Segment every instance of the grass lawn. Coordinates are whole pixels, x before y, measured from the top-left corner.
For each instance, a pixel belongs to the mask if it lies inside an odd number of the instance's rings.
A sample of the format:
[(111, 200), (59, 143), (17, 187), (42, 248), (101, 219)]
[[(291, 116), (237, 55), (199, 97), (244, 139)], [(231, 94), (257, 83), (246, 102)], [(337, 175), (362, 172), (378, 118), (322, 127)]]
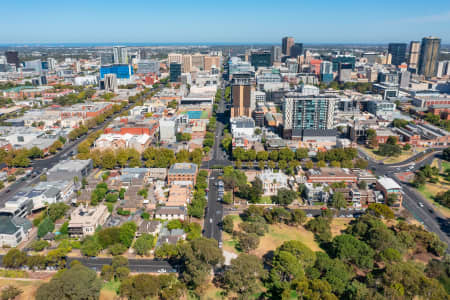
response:
[(102, 286), (102, 290), (114, 291), (118, 291), (121, 284), (120, 281), (111, 281), (104, 283), (104, 285)]
[(445, 171), (450, 169), (450, 162), (445, 161), (442, 161), (442, 164), (441, 162), (443, 169), (442, 171), (446, 172)]
[[(446, 171), (450, 169), (450, 162), (445, 161), (441, 160), (441, 164), (442, 168), (438, 176), (438, 183), (433, 183), (427, 182), (424, 186), (417, 189), (422, 195), (436, 207), (436, 209), (440, 211), (445, 217), (450, 218), (450, 209), (434, 201), (434, 198), (436, 194), (450, 190), (450, 182), (446, 181), (444, 176)], [(434, 159), (431, 165), (433, 167), (439, 167), (439, 159)]]
[(258, 202), (261, 204), (272, 204), (272, 201), (270, 196), (262, 196), (260, 201)]
[(27, 278), (29, 277), (27, 272), (26, 271), (18, 270), (0, 269), (0, 277), (15, 278)]
[(239, 253), (239, 252), (236, 247), (237, 245), (237, 241), (234, 240), (231, 235), (225, 232), (222, 233), (223, 245), (223, 250), (237, 254)]
[(450, 189), (450, 185), (448, 184), (442, 184), (438, 185), (436, 184), (426, 183), (424, 186), (417, 189), (420, 193), (436, 207), (446, 218), (450, 218), (450, 209), (441, 205), (438, 203), (434, 201), (434, 197), (437, 193), (442, 192), (444, 192)]
[(39, 286), (45, 282), (41, 280), (25, 280), (5, 279), (0, 279), (0, 289), (5, 286), (12, 285), (22, 290), (24, 292), (14, 299), (19, 300), (28, 300), (33, 299), (35, 298), (35, 294)]
[[(234, 240), (231, 235), (225, 232), (222, 233), (223, 245), (223, 250), (237, 254), (241, 252), (236, 249), (237, 241)], [(239, 229), (238, 225), (242, 222), (242, 220), (239, 215), (232, 215), (233, 223), (234, 227), (232, 228), (236, 231), (240, 230)]]
[(398, 163), (403, 161), (420, 152), (424, 150), (426, 148), (421, 148), (417, 147), (415, 152), (412, 151), (412, 149), (407, 151), (402, 150), (402, 152), (399, 156), (395, 157), (386, 157), (376, 154), (377, 149), (372, 149), (365, 147), (363, 147), (364, 152), (365, 152), (371, 157), (374, 159), (378, 160), (382, 160), (385, 164), (389, 164)]

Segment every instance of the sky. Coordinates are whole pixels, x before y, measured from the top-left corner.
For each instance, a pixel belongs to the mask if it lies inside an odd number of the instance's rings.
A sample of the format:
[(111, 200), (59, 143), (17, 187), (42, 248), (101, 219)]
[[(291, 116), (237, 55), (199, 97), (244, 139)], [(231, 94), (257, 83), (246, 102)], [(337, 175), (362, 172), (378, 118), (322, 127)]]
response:
[(16, 0), (2, 2), (0, 24), (0, 44), (45, 43), (216, 43), (279, 43), (282, 36), (293, 36), (297, 42), (312, 43), (370, 43), (407, 42), (431, 35), (442, 38), (442, 43), (450, 43), (450, 0), (381, 0), (377, 1), (357, 0), (328, 0), (314, 1), (296, 0), (288, 1), (280, 0), (238, 1), (234, 0), (220, 1), (193, 0), (189, 1), (169, 0), (156, 1), (148, 0), (71, 0)]

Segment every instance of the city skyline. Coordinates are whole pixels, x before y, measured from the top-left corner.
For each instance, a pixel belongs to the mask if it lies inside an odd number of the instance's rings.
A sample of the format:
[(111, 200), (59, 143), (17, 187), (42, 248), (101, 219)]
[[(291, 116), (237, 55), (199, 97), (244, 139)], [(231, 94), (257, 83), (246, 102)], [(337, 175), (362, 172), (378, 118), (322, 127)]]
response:
[(444, 44), (450, 43), (450, 6), (447, 2), (438, 0), (429, 1), (425, 4), (420, 1), (400, 1), (394, 2), (382, 1), (375, 6), (351, 0), (337, 3), (326, 1), (318, 4), (283, 1), (275, 7), (265, 2), (248, 1), (244, 3), (233, 1), (228, 2), (226, 8), (201, 1), (190, 3), (175, 1), (160, 3), (148, 3), (138, 0), (131, 1), (124, 6), (117, 1), (78, 2), (76, 8), (69, 4), (46, 0), (36, 3), (27, 0), (2, 4), (4, 11), (16, 12), (4, 16), (0, 22), (1, 28), (9, 28), (0, 33), (0, 44), (63, 43), (171, 43), (177, 42), (206, 44), (211, 43), (279, 43), (279, 36), (291, 36), (304, 43), (370, 43), (407, 42), (427, 36), (439, 36)]

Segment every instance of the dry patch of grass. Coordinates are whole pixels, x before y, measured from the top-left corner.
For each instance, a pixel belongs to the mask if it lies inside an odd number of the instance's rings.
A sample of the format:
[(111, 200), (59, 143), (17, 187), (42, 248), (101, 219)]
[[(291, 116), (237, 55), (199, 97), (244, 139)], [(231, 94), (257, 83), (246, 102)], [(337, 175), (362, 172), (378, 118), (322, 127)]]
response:
[[(230, 292), (226, 296), (223, 289), (212, 284), (208, 284), (210, 285), (205, 289), (200, 297), (200, 300), (218, 300), (233, 299), (237, 299), (238, 295), (234, 292)], [(257, 294), (250, 295), (248, 299), (250, 300), (250, 299), (254, 300), (259, 299), (261, 292), (265, 291), (264, 287), (260, 281), (259, 281), (254, 284), (257, 284), (259, 288), (259, 292), (255, 293)], [(191, 300), (190, 296), (187, 300)], [(193, 297), (192, 300), (194, 299)]]
[[(322, 251), (318, 244), (314, 239), (314, 234), (306, 229), (302, 226), (290, 226), (283, 224), (273, 224), (268, 226), (268, 232), (262, 237), (260, 237), (260, 243), (257, 249), (256, 249), (250, 253), (260, 257), (261, 257), (270, 251), (274, 250), (286, 241), (293, 240), (298, 240), (302, 242), (312, 250), (315, 251)], [(226, 251), (238, 254), (241, 252), (236, 249), (237, 242), (230, 234), (223, 232), (223, 249)], [(242, 222), (241, 218), (238, 216), (234, 216), (234, 231), (240, 231), (238, 224)], [(343, 221), (339, 228), (344, 228), (345, 225)]]
[(423, 252), (417, 253), (411, 252), (407, 254), (406, 257), (408, 260), (412, 260), (415, 262), (420, 263), (425, 265), (429, 263), (430, 260), (435, 259), (439, 259), (439, 257), (432, 254), (428, 252)]
[(26, 300), (35, 299), (35, 294), (40, 285), (44, 283), (46, 281), (38, 280), (27, 280), (21, 279), (23, 280), (9, 279), (0, 279), (0, 290), (4, 287), (11, 285), (16, 287), (22, 290), (24, 292), (21, 294), (15, 299), (18, 300)]
[(119, 297), (115, 292), (110, 290), (102, 289), (100, 292), (100, 300), (114, 300), (119, 299)]
[(274, 250), (286, 241), (293, 240), (298, 240), (302, 242), (312, 250), (315, 251), (322, 251), (319, 246), (314, 239), (314, 236), (312, 232), (308, 231), (302, 226), (295, 227), (282, 224), (277, 224), (273, 225), (269, 225), (269, 232), (264, 235), (264, 237), (261, 237), (259, 247), (251, 253), (261, 257), (268, 252)]
[(341, 232), (344, 231), (348, 226), (351, 221), (355, 219), (352, 218), (333, 218), (331, 224), (331, 232), (333, 237), (334, 237), (343, 233)]
[(227, 299), (221, 295), (224, 290), (211, 284), (210, 284), (208, 288), (204, 291), (202, 296), (199, 298), (202, 300), (212, 299), (214, 300), (223, 299)]

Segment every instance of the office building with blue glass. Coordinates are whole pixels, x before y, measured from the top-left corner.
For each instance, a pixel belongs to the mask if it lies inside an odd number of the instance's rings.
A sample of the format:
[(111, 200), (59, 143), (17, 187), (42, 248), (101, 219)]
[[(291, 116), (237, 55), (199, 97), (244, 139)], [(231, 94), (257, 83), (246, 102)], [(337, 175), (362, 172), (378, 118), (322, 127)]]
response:
[(170, 82), (179, 82), (182, 72), (181, 64), (179, 63), (171, 63), (170, 66), (170, 71), (169, 69), (170, 75)]
[(355, 64), (356, 60), (354, 56), (337, 56), (332, 59), (332, 71), (335, 72), (339, 71), (339, 68), (340, 64), (351, 64), (351, 69), (354, 70), (355, 68)]
[(251, 65), (255, 67), (257, 69), (260, 67), (270, 67), (271, 65), (271, 53), (268, 51), (256, 51), (258, 52), (253, 52), (252, 51), (250, 61), (251, 59)]
[(391, 54), (391, 64), (397, 66), (401, 65), (401, 64), (406, 62), (406, 54), (407, 44), (405, 43), (390, 43), (388, 46), (388, 53)]
[(103, 79), (106, 74), (115, 74), (117, 78), (118, 79), (130, 79), (130, 78), (134, 73), (132, 66), (127, 64), (117, 64), (119, 65), (115, 65), (101, 66), (100, 71), (100, 78)]

